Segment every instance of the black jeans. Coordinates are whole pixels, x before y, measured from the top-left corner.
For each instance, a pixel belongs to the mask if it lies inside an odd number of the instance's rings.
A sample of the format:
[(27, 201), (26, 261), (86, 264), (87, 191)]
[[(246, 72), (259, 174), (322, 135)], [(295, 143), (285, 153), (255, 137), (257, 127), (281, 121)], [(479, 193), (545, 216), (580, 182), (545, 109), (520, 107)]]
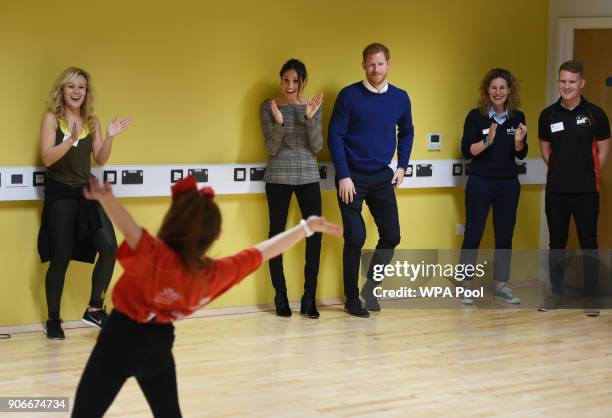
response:
[(78, 386), (72, 414), (72, 418), (95, 418), (103, 416), (128, 378), (134, 376), (144, 394), (155, 417), (172, 418), (181, 417), (179, 403), (174, 360), (172, 350), (174, 339), (174, 326), (170, 324), (140, 324), (120, 312), (113, 310), (106, 325), (101, 331), (96, 344), (90, 356)]
[(461, 264), (475, 265), (479, 246), (483, 235), (488, 215), (491, 208), (493, 209), (493, 223), (495, 242), (495, 252), (494, 277), (496, 281), (505, 282), (509, 280), (511, 259), (512, 242), (520, 193), (520, 183), (517, 179), (489, 178), (476, 175), (470, 175), (465, 188), (465, 202), (466, 220), (464, 238), (462, 245)]
[(584, 296), (595, 296), (597, 285), (598, 267), (597, 250), (598, 246), (597, 239), (597, 225), (599, 210), (599, 192), (583, 193), (557, 193), (547, 191), (545, 195), (545, 210), (548, 224), (550, 239), (549, 269), (552, 291), (559, 295), (563, 294), (563, 285), (565, 270), (565, 250), (568, 238), (570, 219), (573, 215), (581, 248), (584, 250)]
[[(338, 195), (338, 203), (340, 208), (344, 230), (343, 269), (344, 291), (347, 302), (353, 301), (359, 297), (358, 279), (361, 255), (361, 250), (366, 240), (366, 227), (361, 213), (363, 202), (367, 204), (377, 226), (379, 237), (376, 249), (384, 251), (376, 252), (372, 258), (366, 277), (370, 278), (373, 264), (388, 264), (393, 255), (391, 251), (401, 242), (397, 203), (394, 188), (391, 183), (394, 173), (392, 169), (387, 167), (377, 172), (366, 174), (351, 172), (351, 176), (356, 192), (352, 203), (345, 204)], [(338, 181), (336, 177), (336, 188), (338, 188)]]
[[(77, 228), (77, 216), (79, 209), (79, 202), (74, 199), (61, 199), (54, 202), (49, 209), (47, 228), (50, 246), (50, 264), (46, 274), (45, 284), (47, 304), (50, 314), (59, 315), (60, 309), (60, 302), (63, 290), (66, 272), (73, 250)], [(111, 280), (116, 259), (115, 255), (117, 248), (116, 237), (111, 223), (105, 213), (100, 211), (102, 227), (93, 233), (92, 241), (99, 254), (92, 275), (92, 287), (89, 305), (95, 307), (102, 307), (105, 293)]]
[[(291, 185), (267, 183), (265, 187), (268, 204), (270, 225), (269, 232), (269, 238), (284, 231), (286, 227), (289, 206), (292, 194), (295, 193), (302, 216), (305, 219), (312, 215), (321, 216), (321, 197), (320, 186), (318, 182), (302, 185)], [(316, 290), (319, 269), (322, 233), (317, 233), (306, 239), (304, 278), (305, 276), (304, 293), (314, 297)], [(283, 267), (282, 254), (269, 260), (269, 266), (273, 287), (277, 293), (287, 293)]]

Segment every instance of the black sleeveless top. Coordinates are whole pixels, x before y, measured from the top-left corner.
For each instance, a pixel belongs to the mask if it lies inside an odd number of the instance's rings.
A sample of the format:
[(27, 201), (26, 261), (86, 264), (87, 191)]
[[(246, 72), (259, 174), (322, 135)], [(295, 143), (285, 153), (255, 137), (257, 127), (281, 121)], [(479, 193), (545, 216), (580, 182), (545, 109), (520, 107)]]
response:
[[(47, 168), (47, 176), (55, 181), (72, 186), (82, 186), (88, 183), (91, 173), (92, 134), (86, 126), (81, 133), (78, 140), (63, 157)], [(65, 121), (60, 120), (56, 135), (55, 145), (59, 145), (70, 136), (70, 132)]]

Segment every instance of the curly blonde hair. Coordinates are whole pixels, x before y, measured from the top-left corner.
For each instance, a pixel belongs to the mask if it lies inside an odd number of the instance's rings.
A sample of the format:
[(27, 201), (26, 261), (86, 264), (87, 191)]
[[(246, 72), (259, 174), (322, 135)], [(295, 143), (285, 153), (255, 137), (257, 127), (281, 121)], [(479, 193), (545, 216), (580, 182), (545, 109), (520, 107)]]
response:
[(69, 67), (58, 76), (49, 95), (48, 106), (48, 111), (56, 115), (58, 120), (65, 119), (65, 105), (63, 97), (63, 90), (66, 85), (78, 77), (79, 75), (84, 77), (87, 83), (86, 90), (86, 95), (80, 110), (81, 116), (85, 125), (91, 130), (95, 129), (95, 118), (94, 113), (95, 91), (92, 83), (90, 74), (86, 70), (75, 67)]
[(510, 92), (506, 101), (505, 105), (509, 115), (513, 115), (514, 111), (520, 107), (520, 86), (518, 80), (512, 75), (510, 71), (500, 68), (495, 68), (487, 72), (480, 85), (480, 91), (481, 97), (479, 101), (478, 106), (482, 114), (486, 114), (492, 105), (489, 96), (488, 89), (492, 81), (497, 78), (501, 78), (506, 80)]

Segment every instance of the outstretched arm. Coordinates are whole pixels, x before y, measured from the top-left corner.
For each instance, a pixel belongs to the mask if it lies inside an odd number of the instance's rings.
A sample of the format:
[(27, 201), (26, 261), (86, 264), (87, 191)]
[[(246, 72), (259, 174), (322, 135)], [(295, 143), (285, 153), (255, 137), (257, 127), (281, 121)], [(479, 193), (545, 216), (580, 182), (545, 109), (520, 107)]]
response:
[(305, 237), (307, 229), (313, 232), (320, 232), (338, 236), (342, 233), (342, 229), (338, 225), (328, 222), (325, 218), (317, 216), (310, 216), (303, 224), (299, 224), (267, 240), (255, 245), (255, 248), (261, 252), (264, 261), (273, 258), (292, 247), (303, 238)]
[(122, 233), (127, 244), (132, 250), (136, 249), (138, 243), (142, 234), (142, 230), (125, 208), (121, 205), (113, 194), (111, 185), (108, 182), (101, 186), (96, 178), (92, 177), (89, 183), (89, 190), (84, 187), (84, 197), (90, 200), (97, 200), (101, 205), (113, 223)]

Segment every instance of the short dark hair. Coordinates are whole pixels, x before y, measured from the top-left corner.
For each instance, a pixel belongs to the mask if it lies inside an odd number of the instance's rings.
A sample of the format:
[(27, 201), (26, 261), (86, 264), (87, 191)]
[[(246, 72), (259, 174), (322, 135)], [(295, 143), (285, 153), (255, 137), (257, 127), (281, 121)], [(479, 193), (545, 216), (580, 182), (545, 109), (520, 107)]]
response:
[(372, 54), (376, 54), (380, 52), (384, 52), (385, 58), (388, 62), (390, 59), (390, 52), (388, 48), (384, 45), (381, 43), (373, 43), (368, 45), (364, 48), (364, 49), (362, 53), (363, 62), (365, 62), (368, 56)]
[(278, 75), (282, 78), (285, 73), (290, 70), (295, 70), (299, 78), (300, 84), (299, 88), (300, 92), (301, 92), (307, 80), (307, 71), (305, 66), (299, 59), (291, 58), (283, 65)]
[(561, 71), (565, 71), (576, 74), (579, 74), (581, 78), (584, 78), (584, 68), (583, 63), (577, 60), (570, 60), (561, 64), (559, 68), (559, 74)]

